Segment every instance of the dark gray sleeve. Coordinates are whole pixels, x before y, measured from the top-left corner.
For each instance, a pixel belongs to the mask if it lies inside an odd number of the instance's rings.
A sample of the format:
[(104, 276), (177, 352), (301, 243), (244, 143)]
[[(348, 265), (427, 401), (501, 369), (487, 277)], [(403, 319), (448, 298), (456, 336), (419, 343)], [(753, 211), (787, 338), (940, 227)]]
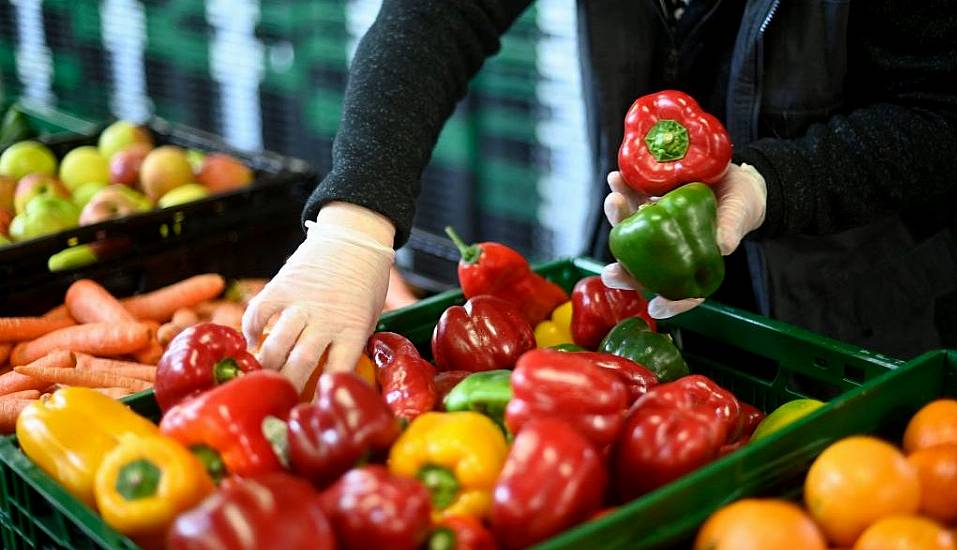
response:
[(876, 218), (941, 197), (957, 184), (954, 168), (957, 146), (957, 5), (941, 0), (905, 3), (894, 0), (871, 0), (854, 5), (851, 17), (862, 43), (850, 45), (857, 50), (857, 80), (846, 84), (856, 98), (865, 98), (858, 108), (813, 126), (799, 139), (762, 139), (736, 151), (734, 160), (754, 165), (768, 182), (767, 220), (756, 236), (830, 233), (865, 224)]
[(304, 220), (314, 219), (321, 206), (331, 201), (347, 201), (381, 213), (393, 221), (397, 231), (395, 247), (399, 247), (407, 240), (411, 227), (421, 174), (429, 160), (441, 129), (467, 91), (468, 84), (487, 58), (499, 50), (501, 36), (533, 0), (384, 0), (378, 17), (358, 46), (353, 62), (345, 95), (342, 121), (333, 146), (331, 171), (316, 188), (307, 202), (303, 215)]

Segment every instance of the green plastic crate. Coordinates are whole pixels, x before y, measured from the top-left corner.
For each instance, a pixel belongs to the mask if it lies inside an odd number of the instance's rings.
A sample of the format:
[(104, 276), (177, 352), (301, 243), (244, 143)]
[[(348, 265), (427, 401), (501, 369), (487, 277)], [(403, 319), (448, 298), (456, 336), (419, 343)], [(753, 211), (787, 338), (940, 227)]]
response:
[[(851, 392), (858, 396), (861, 383), (879, 378), (900, 365), (899, 361), (810, 333), (798, 328), (719, 305), (708, 303), (660, 326), (671, 333), (694, 372), (706, 374), (744, 400), (766, 411), (792, 399), (803, 397), (829, 398)], [(541, 548), (650, 548), (670, 544), (687, 536), (717, 507), (742, 495), (752, 486), (755, 491), (772, 473), (789, 469), (790, 456), (782, 451), (819, 449), (827, 442), (819, 434), (822, 415), (829, 415), (847, 399), (843, 398), (764, 441), (750, 445), (670, 485), (621, 507), (617, 512), (571, 530), (543, 544)], [(135, 548), (134, 544), (106, 527), (94, 513), (75, 500), (20, 453), (14, 437), (0, 439), (0, 522), (5, 548)], [(377, 328), (407, 335), (427, 356), (432, 329), (441, 313), (450, 305), (464, 302), (460, 292), (450, 292), (383, 316)], [(599, 273), (601, 266), (591, 260), (561, 260), (542, 267), (539, 271), (568, 290), (581, 278)], [(128, 401), (136, 411), (156, 419), (156, 404), (149, 392)]]
[(6, 112), (7, 108), (14, 106), (24, 115), (32, 128), (38, 135), (50, 138), (62, 135), (72, 137), (76, 134), (90, 134), (98, 130), (98, 126), (92, 122), (78, 118), (53, 108), (28, 101), (20, 101), (10, 105), (3, 105), (0, 109), (0, 115)]

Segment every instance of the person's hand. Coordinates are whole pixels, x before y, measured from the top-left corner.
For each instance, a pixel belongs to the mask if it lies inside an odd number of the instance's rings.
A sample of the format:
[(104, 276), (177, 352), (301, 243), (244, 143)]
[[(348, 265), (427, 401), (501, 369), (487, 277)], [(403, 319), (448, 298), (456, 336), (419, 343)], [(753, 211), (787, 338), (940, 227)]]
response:
[(390, 311), (411, 305), (417, 302), (418, 298), (413, 292), (406, 282), (399, 270), (394, 267), (390, 271), (389, 283), (384, 305), (384, 311)]
[[(731, 164), (722, 179), (712, 187), (717, 199), (717, 242), (722, 254), (726, 256), (733, 252), (746, 234), (760, 227), (765, 217), (767, 192), (765, 180), (752, 166), (745, 164), (739, 165)], [(608, 183), (611, 190), (604, 203), (604, 212), (611, 225), (615, 226), (635, 212), (641, 204), (652, 199), (628, 187), (618, 171), (608, 174)], [(691, 309), (703, 302), (704, 298), (692, 298), (674, 301), (658, 296), (651, 300), (648, 307), (649, 315), (659, 319), (668, 318)], [(637, 289), (641, 286), (616, 262), (605, 266), (601, 278), (608, 287), (630, 289)]]
[(276, 275), (250, 303), (243, 318), (243, 326), (248, 345), (254, 346), (273, 314), (281, 314), (260, 348), (258, 359), (265, 369), (279, 370), (302, 389), (327, 349), (326, 371), (348, 371), (354, 368), (382, 310), (394, 256), (393, 245), (395, 230), (389, 219), (368, 209), (347, 203), (335, 202), (322, 207), (315, 222), (307, 222), (307, 237)]

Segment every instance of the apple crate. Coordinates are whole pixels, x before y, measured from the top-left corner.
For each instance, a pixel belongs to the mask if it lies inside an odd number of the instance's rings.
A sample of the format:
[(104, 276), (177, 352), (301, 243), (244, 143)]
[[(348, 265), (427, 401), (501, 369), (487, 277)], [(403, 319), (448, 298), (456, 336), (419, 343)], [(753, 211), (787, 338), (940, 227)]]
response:
[[(227, 276), (272, 276), (302, 239), (301, 212), (306, 198), (318, 180), (316, 172), (304, 161), (270, 152), (251, 153), (235, 150), (213, 135), (154, 117), (147, 125), (157, 145), (170, 144), (203, 151), (228, 153), (243, 161), (255, 172), (254, 182), (245, 188), (211, 196), (197, 201), (77, 228), (0, 248), (0, 315), (38, 315), (58, 304), (72, 281), (81, 278), (94, 278), (114, 293), (126, 295), (153, 289), (197, 273), (214, 272)], [(48, 261), (51, 256), (74, 245), (94, 243), (103, 251), (97, 263), (67, 271), (49, 272)], [(66, 136), (59, 134), (53, 139), (40, 137), (59, 158), (75, 147), (95, 144), (103, 124), (85, 132)]]
[[(805, 397), (832, 401), (812, 414), (681, 479), (618, 508), (615, 512), (577, 527), (539, 545), (542, 549), (621, 548), (687, 548), (687, 539), (707, 516), (721, 505), (793, 476), (830, 441), (853, 431), (874, 429), (902, 408), (911, 407), (955, 386), (941, 384), (942, 369), (937, 376), (910, 365), (888, 376), (903, 362), (820, 336), (789, 325), (709, 302), (696, 309), (659, 325), (673, 337), (693, 372), (707, 375), (745, 401), (767, 412), (790, 400)], [(14, 435), (0, 439), (0, 532), (5, 548), (137, 548), (133, 542), (110, 529), (94, 512), (77, 501), (21, 453)], [(410, 338), (427, 358), (430, 338), (437, 319), (449, 305), (465, 303), (460, 291), (450, 291), (397, 311), (382, 315), (377, 330), (398, 332)], [(601, 265), (591, 260), (560, 260), (540, 267), (537, 271), (569, 290), (581, 278), (600, 273)], [(145, 392), (126, 400), (135, 411), (156, 420), (159, 410), (151, 392)]]

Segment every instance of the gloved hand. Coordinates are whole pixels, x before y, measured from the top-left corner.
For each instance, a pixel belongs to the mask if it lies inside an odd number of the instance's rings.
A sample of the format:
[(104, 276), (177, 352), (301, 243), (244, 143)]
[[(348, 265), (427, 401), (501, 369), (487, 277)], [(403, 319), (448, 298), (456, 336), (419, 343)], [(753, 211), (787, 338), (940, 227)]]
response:
[[(722, 179), (712, 187), (717, 200), (717, 242), (722, 254), (726, 256), (733, 252), (746, 234), (758, 228), (763, 223), (766, 210), (767, 188), (763, 177), (753, 166), (731, 164)], [(618, 171), (609, 173), (607, 180), (612, 192), (605, 198), (604, 209), (608, 221), (614, 226), (635, 212), (641, 204), (652, 199), (628, 187)], [(703, 302), (704, 298), (692, 298), (674, 301), (658, 296), (649, 301), (648, 311), (652, 317), (660, 319), (668, 318), (691, 309)], [(617, 262), (605, 266), (602, 275), (603, 282), (609, 287), (631, 289), (639, 288), (640, 284), (636, 281)]]
[(328, 347), (329, 353), (325, 368), (327, 372), (353, 370), (381, 312), (388, 286), (390, 268), (394, 260), (394, 226), (386, 217), (362, 207), (342, 202), (332, 202), (321, 209), (315, 222), (307, 222), (307, 237), (276, 275), (250, 303), (243, 318), (244, 333), (250, 347), (258, 342), (264, 328), (274, 314), (281, 313), (262, 345), (257, 356), (264, 368), (279, 370), (302, 389)]

